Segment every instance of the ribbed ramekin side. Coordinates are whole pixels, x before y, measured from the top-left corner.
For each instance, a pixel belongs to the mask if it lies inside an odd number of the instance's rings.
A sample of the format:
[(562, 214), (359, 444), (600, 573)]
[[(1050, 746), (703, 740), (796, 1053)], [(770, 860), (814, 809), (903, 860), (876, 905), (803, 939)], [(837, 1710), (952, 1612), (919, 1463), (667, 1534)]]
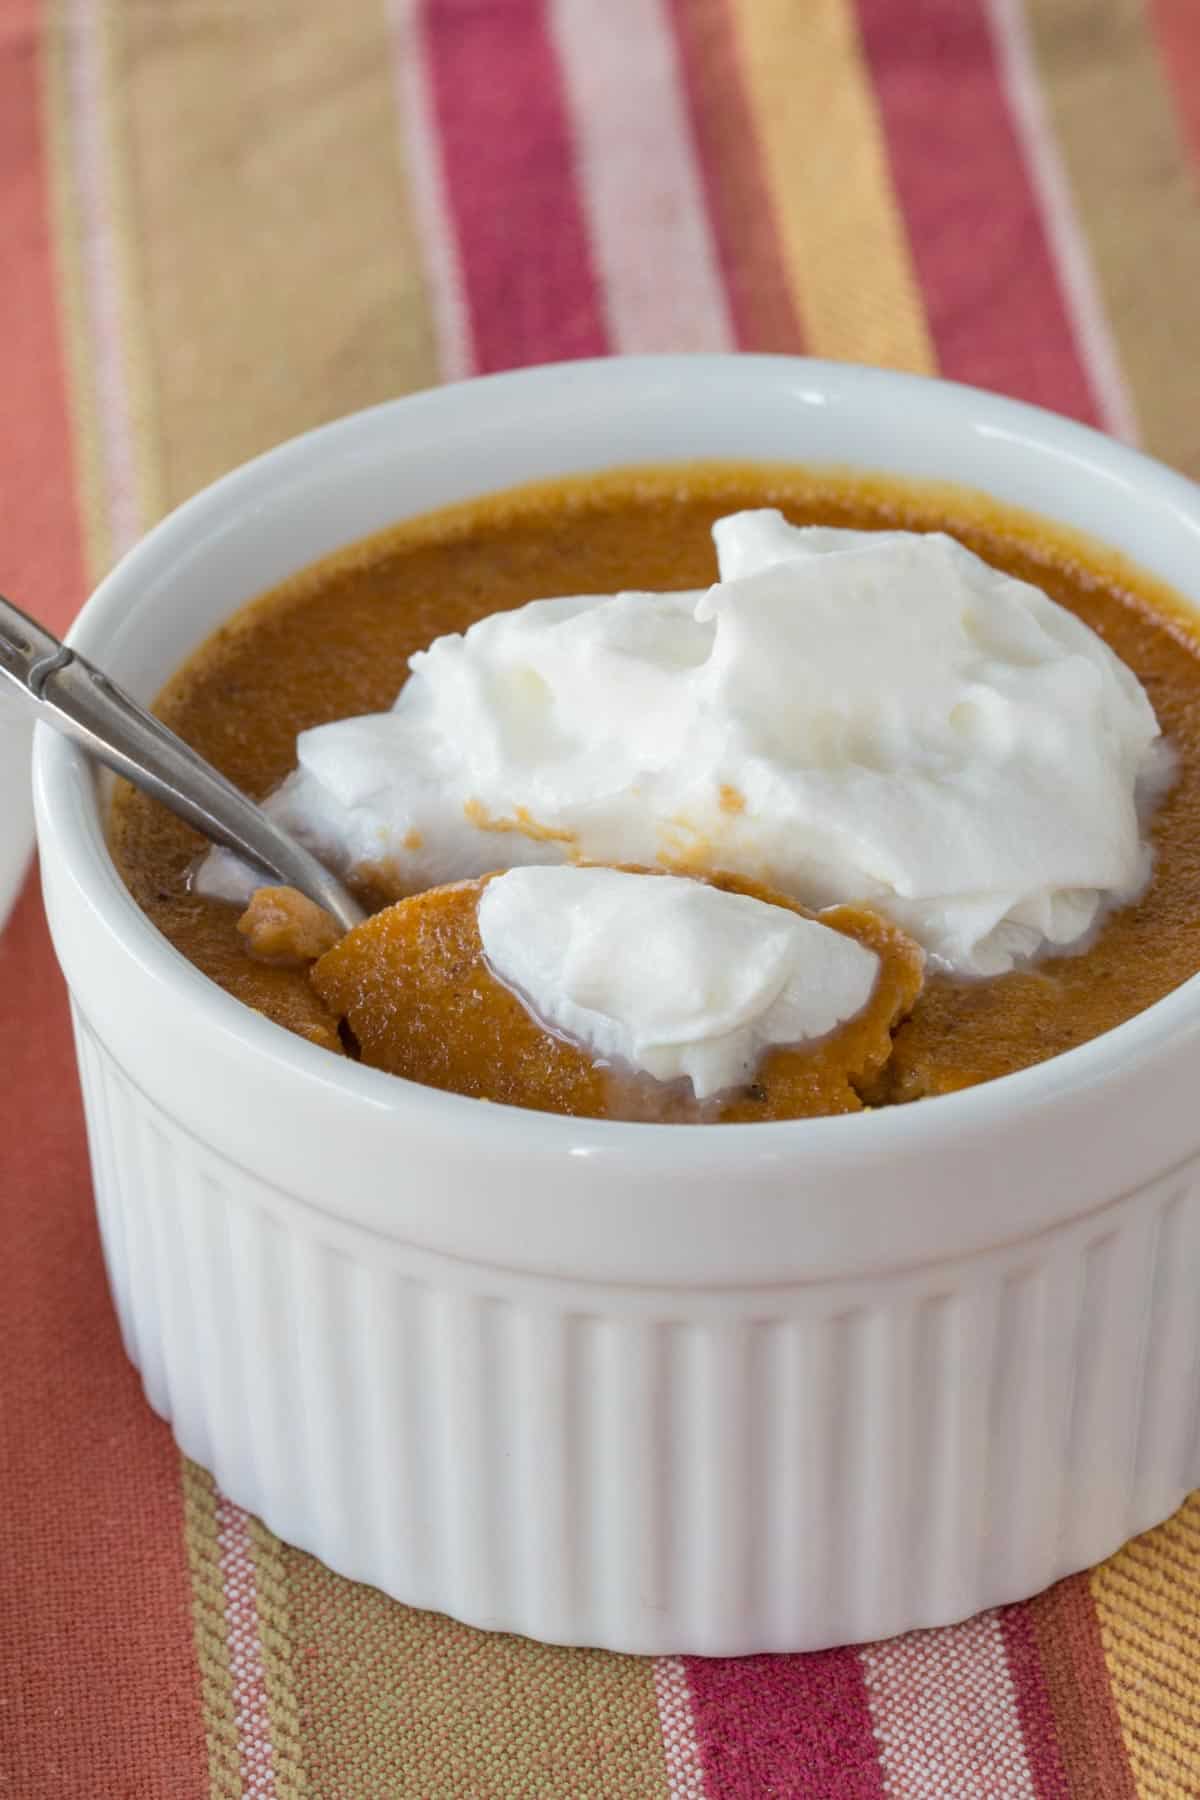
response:
[(102, 1238), (123, 1335), (155, 1408), (171, 1419), (181, 1447), (281, 1536), (404, 1601), (547, 1639), (638, 1651), (723, 1653), (810, 1648), (945, 1622), (1035, 1591), (1165, 1517), (1200, 1476), (1195, 1398), (1200, 1389), (1200, 1179), (1195, 1165), (1067, 1227), (1000, 1251), (877, 1280), (721, 1291), (635, 1289), (525, 1277), (414, 1252), (359, 1231), (335, 1232), (196, 1140), (150, 1102), (81, 1020), (79, 1048)]

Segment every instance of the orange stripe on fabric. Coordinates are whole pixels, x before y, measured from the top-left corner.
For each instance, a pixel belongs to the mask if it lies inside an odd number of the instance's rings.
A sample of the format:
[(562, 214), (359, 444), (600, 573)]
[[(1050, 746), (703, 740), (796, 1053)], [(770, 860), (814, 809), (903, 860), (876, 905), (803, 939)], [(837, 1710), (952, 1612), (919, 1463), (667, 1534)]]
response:
[(802, 350), (801, 330), (779, 244), (776, 218), (766, 183), (762, 157), (748, 103), (727, 0), (668, 0), (678, 43), (684, 86), (723, 278), (740, 349), (788, 353)]
[(1200, 1794), (1200, 1635), (1196, 1624), (1200, 1609), (1200, 1493), (1195, 1493), (1168, 1523), (1136, 1540), (1092, 1572), (1090, 1579), (1115, 1700), (1139, 1800), (1177, 1800), (1178, 1796)]
[(166, 1426), (152, 1415), (120, 1344), (97, 1239), (67, 1010), (35, 887), (30, 883), (0, 943), (0, 1257), (4, 1270), (5, 1355), (0, 1361), (0, 1466), (4, 1471), (3, 1571), (0, 1575), (0, 1692), (4, 1694), (3, 1760), (11, 1794), (25, 1800), (62, 1800), (63, 1795), (133, 1795), (150, 1800), (201, 1800), (209, 1791), (176, 1455)]
[(1130, 390), (1144, 448), (1189, 472), (1200, 475), (1200, 412), (1188, 374), (1200, 355), (1200, 190), (1180, 128), (1144, 0), (1027, 0), (1027, 18), (1053, 127), (1089, 246), (1100, 292)]
[(935, 356), (890, 171), (878, 111), (857, 32), (852, 0), (733, 0), (737, 39), (763, 149), (766, 173), (790, 284), (812, 353), (929, 373), (935, 370)]
[(1193, 158), (1200, 164), (1200, 13), (1194, 0), (1149, 0), (1151, 18), (1157, 31), (1162, 54), (1173, 90), (1183, 129), (1189, 141)]
[(304, 428), (430, 382), (438, 375), (432, 326), (404, 172), (387, 20), (380, 0), (291, 0), (287, 6), (129, 6), (124, 10), (118, 76), (133, 169), (132, 217), (140, 253), (146, 341), (161, 454), (163, 502), (171, 506), (233, 465)]
[(1116, 1708), (1087, 1575), (1066, 1579), (1027, 1603), (1055, 1725), (1059, 1749), (1072, 1800), (1138, 1800)]
[(439, 1615), (402, 1607), (375, 1590), (345, 1581), (305, 1554), (284, 1550), (292, 1626), (298, 1646), (297, 1674), (309, 1778), (314, 1795), (385, 1795), (391, 1800), (432, 1800), (432, 1796), (570, 1796), (572, 1800), (669, 1800), (665, 1760), (650, 1659), (540, 1645), (525, 1639), (477, 1631)]

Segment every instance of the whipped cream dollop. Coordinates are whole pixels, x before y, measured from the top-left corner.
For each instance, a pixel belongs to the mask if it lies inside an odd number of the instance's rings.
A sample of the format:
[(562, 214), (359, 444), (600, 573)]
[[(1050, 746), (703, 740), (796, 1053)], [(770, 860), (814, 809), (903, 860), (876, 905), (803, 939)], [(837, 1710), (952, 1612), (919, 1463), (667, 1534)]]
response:
[[(714, 528), (721, 580), (705, 591), (581, 596), (534, 602), (443, 638), (410, 659), (411, 674), (390, 713), (346, 719), (300, 735), (297, 766), (268, 808), (339, 871), (383, 866), (401, 893), (506, 867), (580, 860), (736, 872), (766, 882), (812, 907), (860, 901), (890, 916), (951, 971), (995, 974), (1048, 944), (1066, 946), (1084, 937), (1104, 905), (1132, 899), (1149, 875), (1138, 797), (1162, 766), (1158, 722), (1141, 684), (1094, 631), (1035, 587), (998, 571), (946, 535), (794, 527), (772, 510), (725, 517)], [(223, 852), (213, 853), (200, 874), (201, 890), (244, 901), (255, 879)]]
[(494, 973), (521, 997), (543, 1024), (586, 1047), (598, 1060), (622, 1064), (665, 1082), (687, 1077), (700, 1101), (750, 1079), (765, 1049), (819, 1039), (864, 1009), (872, 995), (880, 965), (876, 953), (844, 933), (753, 897), (673, 876), (569, 865), (518, 867), (487, 882), (479, 900), (478, 923), (485, 955)]

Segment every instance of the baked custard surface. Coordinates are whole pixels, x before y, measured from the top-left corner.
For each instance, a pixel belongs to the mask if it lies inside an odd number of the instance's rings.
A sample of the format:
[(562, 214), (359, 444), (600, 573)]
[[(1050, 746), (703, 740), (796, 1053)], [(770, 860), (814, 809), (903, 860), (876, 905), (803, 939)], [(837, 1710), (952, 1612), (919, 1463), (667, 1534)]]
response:
[[(442, 633), (460, 631), (488, 613), (560, 594), (699, 587), (717, 578), (710, 529), (715, 518), (749, 507), (778, 506), (793, 523), (948, 531), (992, 564), (1038, 586), (1096, 630), (1142, 681), (1178, 760), (1176, 779), (1153, 816), (1154, 875), (1141, 900), (1110, 915), (1088, 949), (980, 982), (933, 974), (895, 1037), (892, 1059), (869, 1093), (875, 1105), (947, 1092), (1042, 1061), (1113, 1028), (1163, 996), (1200, 969), (1200, 641), (1184, 603), (1118, 558), (1044, 523), (964, 491), (773, 466), (704, 464), (581, 477), (497, 495), (401, 525), (307, 570), (243, 610), (186, 662), (156, 707), (164, 720), (254, 797), (265, 796), (294, 766), (296, 735), (313, 724), (390, 707), (407, 673), (407, 658)], [(321, 997), (305, 969), (255, 961), (237, 929), (238, 909), (193, 893), (190, 878), (204, 842), (155, 803), (122, 786), (110, 820), (114, 856), (135, 898), (159, 929), (191, 962), (241, 1000), (330, 1051), (344, 1051), (339, 1008)]]

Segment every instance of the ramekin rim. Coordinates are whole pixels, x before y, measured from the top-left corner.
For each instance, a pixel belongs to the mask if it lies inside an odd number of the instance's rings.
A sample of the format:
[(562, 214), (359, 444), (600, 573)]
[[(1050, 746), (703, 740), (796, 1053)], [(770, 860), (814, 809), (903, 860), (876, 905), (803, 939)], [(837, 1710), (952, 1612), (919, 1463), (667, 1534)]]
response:
[[(177, 988), (186, 1004), (201, 1010), (211, 1028), (252, 1055), (287, 1065), (297, 1081), (318, 1082), (346, 1101), (403, 1116), (417, 1108), (429, 1124), (518, 1138), (525, 1153), (538, 1133), (548, 1154), (634, 1160), (682, 1170), (697, 1160), (748, 1167), (794, 1161), (808, 1150), (919, 1150), (923, 1144), (994, 1125), (1016, 1109), (1037, 1110), (1118, 1079), (1133, 1057), (1149, 1057), (1174, 1042), (1183, 1026), (1200, 1026), (1200, 974), (1121, 1025), (1043, 1063), (916, 1104), (832, 1117), (749, 1124), (713, 1132), (706, 1126), (580, 1119), (473, 1100), (335, 1058), (244, 1005), (191, 965), (154, 927), (121, 880), (105, 844), (98, 803), (71, 825), (70, 789), (77, 801), (90, 777), (84, 753), (43, 726), (36, 732), (35, 773), (39, 839), (51, 840), (78, 891), (100, 916), (110, 936), (158, 982)], [(146, 566), (239, 493), (250, 500), (254, 484), (307, 458), (318, 443), (328, 450), (384, 414), (452, 403), (465, 392), (614, 377), (614, 365), (678, 380), (681, 374), (723, 378), (755, 370), (846, 391), (860, 384), (988, 409), (989, 423), (970, 427), (978, 435), (1053, 438), (1092, 468), (1097, 455), (1127, 490), (1153, 484), (1159, 504), (1166, 504), (1200, 537), (1200, 487), (1156, 460), (1088, 426), (1029, 403), (939, 378), (786, 355), (697, 353), (583, 359), (471, 378), (387, 400), (311, 429), (242, 464), (190, 497), (149, 530), (97, 585), (68, 636), (74, 643), (111, 610), (118, 612)], [(798, 396), (821, 405), (830, 398), (813, 387)]]

